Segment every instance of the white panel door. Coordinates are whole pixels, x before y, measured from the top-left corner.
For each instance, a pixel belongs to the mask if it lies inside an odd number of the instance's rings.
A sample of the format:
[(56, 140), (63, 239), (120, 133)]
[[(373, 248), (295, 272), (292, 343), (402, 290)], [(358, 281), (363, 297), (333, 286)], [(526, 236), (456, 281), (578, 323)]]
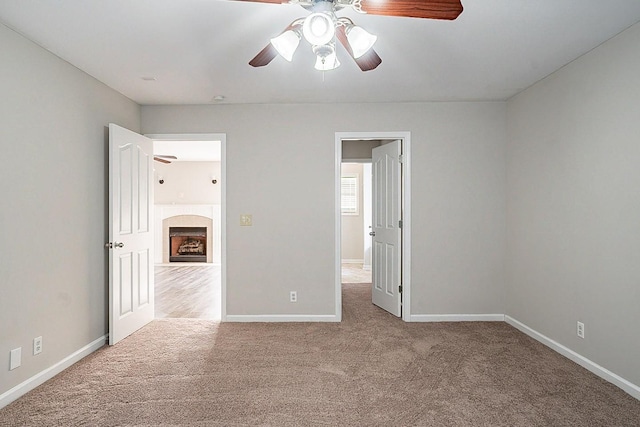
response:
[(109, 124), (109, 241), (108, 245), (109, 249), (109, 345), (115, 344), (154, 319), (154, 306), (153, 243), (152, 217), (153, 211), (153, 144), (150, 139), (113, 124)]
[(397, 140), (373, 149), (372, 164), (373, 183), (372, 187), (373, 199), (372, 237), (372, 301), (376, 305), (396, 316), (401, 317), (401, 264), (402, 248), (400, 223), (401, 217), (401, 165), (400, 161), (401, 149), (401, 141)]

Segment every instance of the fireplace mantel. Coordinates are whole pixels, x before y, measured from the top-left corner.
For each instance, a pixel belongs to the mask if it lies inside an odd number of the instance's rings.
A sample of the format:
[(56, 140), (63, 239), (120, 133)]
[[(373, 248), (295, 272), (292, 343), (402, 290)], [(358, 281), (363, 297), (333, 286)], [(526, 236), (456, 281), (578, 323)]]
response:
[(155, 225), (154, 230), (155, 230), (154, 261), (157, 264), (163, 264), (163, 246), (166, 242), (163, 242), (163, 221), (168, 218), (185, 215), (193, 215), (205, 217), (211, 219), (213, 223), (213, 239), (212, 243), (213, 247), (213, 257), (212, 262), (215, 264), (221, 264), (221, 205), (198, 205), (176, 204), (170, 204), (168, 205), (155, 205), (155, 216), (154, 221)]

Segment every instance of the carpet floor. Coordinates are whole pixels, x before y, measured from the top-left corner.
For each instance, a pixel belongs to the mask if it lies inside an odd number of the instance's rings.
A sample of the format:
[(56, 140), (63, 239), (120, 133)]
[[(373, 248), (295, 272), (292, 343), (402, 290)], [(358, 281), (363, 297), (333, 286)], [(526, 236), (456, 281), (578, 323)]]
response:
[(371, 304), (369, 284), (344, 285), (343, 323), (231, 324), (195, 319), (158, 319), (115, 346), (100, 349), (0, 411), (0, 426), (453, 426), (640, 426), (640, 402), (627, 394), (504, 323), (404, 323)]

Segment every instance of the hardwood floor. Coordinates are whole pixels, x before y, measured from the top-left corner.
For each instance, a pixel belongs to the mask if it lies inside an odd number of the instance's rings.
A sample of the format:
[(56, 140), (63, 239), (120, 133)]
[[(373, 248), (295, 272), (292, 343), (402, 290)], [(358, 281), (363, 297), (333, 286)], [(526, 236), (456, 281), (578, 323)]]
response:
[[(192, 318), (221, 320), (221, 266), (203, 263), (201, 264), (159, 265), (155, 266), (155, 318)], [(362, 264), (342, 264), (342, 283), (371, 283), (371, 271), (362, 270)]]
[(342, 263), (342, 283), (372, 283), (371, 270), (363, 270), (363, 263)]
[(171, 266), (155, 265), (155, 318), (192, 318), (220, 320), (221, 316), (221, 266), (202, 263), (204, 264), (195, 264)]

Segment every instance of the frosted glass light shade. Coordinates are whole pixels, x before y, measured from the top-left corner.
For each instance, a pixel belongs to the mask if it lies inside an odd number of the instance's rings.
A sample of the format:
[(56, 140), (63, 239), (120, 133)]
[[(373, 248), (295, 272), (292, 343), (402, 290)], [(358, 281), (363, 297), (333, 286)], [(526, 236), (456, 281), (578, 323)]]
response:
[(334, 37), (335, 33), (335, 24), (332, 19), (328, 14), (320, 12), (310, 14), (304, 21), (303, 26), (303, 34), (305, 38), (310, 44), (315, 46), (328, 44)]
[(357, 26), (352, 26), (346, 30), (347, 35), (347, 39), (352, 50), (354, 58), (358, 58), (365, 54), (366, 52), (370, 50), (377, 40), (377, 36), (371, 34), (365, 30), (361, 27)]
[(316, 70), (327, 71), (335, 69), (339, 67), (340, 63), (335, 52), (335, 51), (325, 57), (318, 55), (317, 56), (315, 67)]
[(300, 40), (299, 34), (292, 30), (287, 30), (280, 35), (270, 40), (270, 42), (273, 46), (283, 58), (290, 62), (291, 62), (294, 54), (299, 44)]

